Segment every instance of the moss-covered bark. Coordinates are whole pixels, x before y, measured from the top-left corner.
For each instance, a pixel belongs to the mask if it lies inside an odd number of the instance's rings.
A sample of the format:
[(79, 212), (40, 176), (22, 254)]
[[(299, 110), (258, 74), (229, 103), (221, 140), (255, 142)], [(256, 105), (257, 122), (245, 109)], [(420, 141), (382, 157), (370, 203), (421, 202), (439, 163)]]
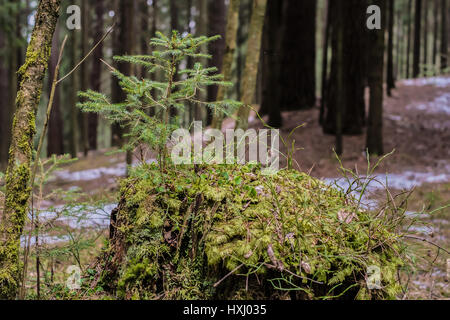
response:
[(267, 0), (254, 0), (252, 16), (250, 26), (246, 60), (245, 67), (241, 100), (243, 104), (238, 113), (238, 117), (236, 127), (246, 130), (248, 127), (248, 118), (250, 110), (249, 107), (252, 103), (256, 89), (256, 85), (260, 56), (260, 52), (262, 40), (262, 35), (266, 10)]
[[(97, 280), (89, 286), (96, 292), (104, 291), (108, 296), (123, 299), (288, 299), (378, 299), (395, 298), (401, 288), (396, 277), (398, 268), (404, 265), (404, 245), (395, 227), (383, 223), (382, 218), (374, 218), (377, 214), (359, 208), (358, 200), (303, 173), (285, 169), (273, 176), (263, 176), (259, 166), (203, 166), (196, 169), (179, 167), (162, 175), (156, 164), (144, 166), (121, 183), (121, 200), (111, 219), (112, 224), (110, 242), (96, 266)], [(381, 268), (383, 290), (368, 290), (365, 280), (367, 269), (371, 264)]]
[(4, 210), (1, 216), (0, 231), (0, 299), (15, 299), (20, 280), (20, 271), (22, 267), (19, 258), (20, 238), (25, 222), (31, 189), (29, 181), (30, 177), (30, 165), (32, 158), (32, 145), (35, 132), (35, 117), (41, 94), (45, 73), (50, 56), (52, 40), (58, 18), (58, 14), (61, 0), (40, 0), (35, 18), (36, 22), (27, 51), (24, 65), (20, 68), (19, 73), (21, 80), (16, 100), (16, 110), (13, 122), (11, 147), (9, 153), (9, 162), (6, 177), (6, 190)]

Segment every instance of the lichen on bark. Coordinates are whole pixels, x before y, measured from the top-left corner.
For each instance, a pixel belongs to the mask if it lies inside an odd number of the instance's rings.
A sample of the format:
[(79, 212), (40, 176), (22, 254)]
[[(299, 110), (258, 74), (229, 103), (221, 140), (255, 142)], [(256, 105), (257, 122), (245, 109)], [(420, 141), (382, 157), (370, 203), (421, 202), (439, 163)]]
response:
[(4, 209), (0, 218), (0, 299), (15, 299), (19, 285), (22, 266), (19, 259), (20, 239), (24, 226), (28, 209), (28, 203), (31, 191), (30, 184), (30, 166), (32, 159), (33, 139), (36, 131), (35, 124), (35, 117), (41, 94), (45, 74), (51, 50), (52, 39), (58, 18), (61, 0), (40, 0), (35, 19), (35, 24), (27, 50), (25, 63), (19, 70), (20, 84), (16, 100), (16, 111), (14, 117), (12, 131), (12, 139), (9, 154), (9, 161), (6, 176), (6, 189)]

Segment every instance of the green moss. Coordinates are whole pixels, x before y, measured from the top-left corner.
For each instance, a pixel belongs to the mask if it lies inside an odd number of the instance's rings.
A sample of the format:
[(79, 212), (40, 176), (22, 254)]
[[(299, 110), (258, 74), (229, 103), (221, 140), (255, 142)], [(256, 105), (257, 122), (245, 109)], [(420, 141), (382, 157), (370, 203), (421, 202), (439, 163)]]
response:
[[(373, 213), (358, 209), (357, 202), (318, 180), (297, 171), (281, 171), (273, 177), (262, 176), (258, 166), (216, 166), (204, 167), (195, 172), (189, 168), (178, 168), (162, 177), (156, 166), (145, 166), (145, 177), (131, 177), (121, 182), (123, 209), (119, 211), (118, 221), (122, 221), (119, 228), (123, 232), (126, 249), (113, 287), (121, 298), (156, 299), (187, 299), (284, 298), (291, 292), (302, 298), (312, 299), (344, 297), (357, 298), (395, 298), (401, 289), (396, 280), (397, 269), (402, 266), (402, 244), (392, 228), (377, 224)], [(365, 290), (366, 269), (371, 265), (378, 265), (382, 271), (383, 290)], [(343, 214), (350, 219), (342, 219)], [(220, 285), (212, 286), (221, 280)], [(109, 250), (115, 252), (113, 245)]]

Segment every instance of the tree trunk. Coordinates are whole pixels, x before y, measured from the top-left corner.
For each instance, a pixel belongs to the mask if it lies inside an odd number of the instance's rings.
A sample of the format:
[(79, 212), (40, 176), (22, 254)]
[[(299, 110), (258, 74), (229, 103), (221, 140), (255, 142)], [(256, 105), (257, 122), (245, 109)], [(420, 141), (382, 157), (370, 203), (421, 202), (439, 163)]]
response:
[(391, 96), (391, 90), (395, 88), (394, 68), (393, 55), (394, 45), (393, 47), (394, 37), (394, 0), (388, 0), (389, 21), (388, 32), (388, 46), (387, 50), (388, 50), (387, 73), (387, 92), (388, 96)]
[[(337, 122), (336, 117), (338, 101), (337, 96), (339, 93), (338, 87), (342, 88), (344, 96), (341, 100), (344, 106), (338, 106), (341, 108), (342, 122), (342, 134), (353, 135), (362, 134), (365, 121), (365, 107), (364, 92), (366, 80), (367, 66), (367, 41), (366, 28), (361, 28), (365, 23), (365, 16), (360, 13), (366, 11), (367, 3), (362, 0), (337, 0), (330, 3), (332, 10), (329, 12), (341, 12), (344, 17), (338, 17), (336, 13), (332, 18), (331, 23), (331, 27), (332, 31), (331, 36), (332, 56), (330, 77), (327, 88), (327, 94), (325, 97), (325, 120), (323, 124), (323, 129), (326, 134), (336, 134), (336, 126)], [(343, 45), (341, 46), (338, 40), (340, 27), (338, 20), (344, 24), (344, 30)], [(341, 62), (343, 66), (345, 82), (341, 83), (338, 78), (338, 69)], [(342, 58), (342, 62), (337, 61), (341, 54), (338, 50), (343, 50)], [(337, 6), (343, 6), (342, 10)]]
[[(232, 68), (234, 56), (236, 50), (237, 32), (238, 27), (239, 17), (240, 0), (231, 0), (229, 5), (227, 17), (226, 33), (225, 40), (225, 53), (223, 59), (221, 70), (224, 77), (224, 81), (232, 81)], [(222, 125), (223, 115), (219, 113), (215, 113), (213, 117), (212, 127), (220, 129)], [(225, 98), (225, 94), (226, 88), (222, 86), (218, 88), (217, 98), (216, 100), (220, 101)]]
[(386, 10), (386, 0), (376, 0), (373, 2), (381, 8), (382, 26), (382, 30), (371, 30), (369, 34), (369, 39), (372, 46), (370, 53), (370, 61), (368, 73), (368, 80), (370, 91), (369, 112), (367, 134), (367, 141), (366, 146), (370, 154), (381, 155), (383, 154), (383, 136), (382, 132), (383, 126), (383, 80), (384, 60), (385, 38), (385, 18), (384, 18)]
[[(133, 23), (135, 8), (135, 1), (119, 0), (118, 13), (119, 15), (117, 33), (113, 50), (113, 55), (115, 56), (132, 55), (134, 48), (134, 32)], [(113, 76), (112, 83), (112, 102), (115, 103), (123, 102), (126, 98), (126, 94), (124, 93), (119, 85), (117, 78)], [(115, 146), (119, 146), (123, 144), (123, 140), (124, 128), (119, 124), (114, 124), (113, 129), (112, 144)], [(128, 76), (132, 74), (132, 66), (128, 63), (119, 63), (117, 69), (122, 73)]]
[(406, 54), (407, 58), (406, 65), (406, 79), (410, 78), (410, 70), (411, 63), (410, 65), (411, 50), (412, 24), (412, 8), (413, 0), (409, 0), (408, 5), (408, 17), (407, 22), (408, 26), (407, 35), (407, 45)]
[(282, 120), (280, 104), (280, 86), (273, 83), (278, 84), (280, 79), (280, 74), (281, 68), (280, 63), (281, 37), (282, 31), (281, 31), (283, 16), (283, 2), (276, 0), (268, 0), (267, 9), (266, 20), (264, 24), (263, 47), (263, 83), (262, 102), (261, 109), (266, 110), (269, 115), (269, 119), (268, 124), (273, 127), (278, 128), (282, 126)]
[[(208, 0), (197, 0), (196, 3), (199, 13), (196, 20), (196, 36), (204, 35), (203, 36), (208, 34)], [(194, 107), (194, 112), (193, 119), (197, 121), (203, 121), (206, 112), (202, 106), (195, 104)], [(205, 45), (200, 48), (202, 53), (206, 54), (208, 50), (207, 45)], [(208, 93), (201, 92), (198, 94), (202, 96), (203, 101), (206, 101)], [(209, 59), (203, 59), (203, 64), (206, 65), (209, 63)]]
[(243, 106), (239, 109), (236, 124), (236, 128), (240, 128), (244, 130), (248, 129), (248, 119), (250, 111), (249, 107), (252, 104), (256, 89), (256, 84), (260, 55), (263, 28), (266, 10), (267, 0), (254, 0), (253, 9), (249, 32), (249, 38), (247, 48), (246, 60), (243, 81), (243, 85), (241, 99)]
[(422, 10), (422, 0), (416, 0), (415, 13), (415, 18), (414, 43), (413, 66), (413, 77), (415, 78), (419, 77), (420, 73), (420, 64), (421, 42), (421, 32)]
[(329, 40), (331, 25), (330, 26), (331, 20), (330, 2), (331, 0), (327, 0), (326, 11), (326, 17), (323, 50), (322, 62), (321, 89), (321, 100), (320, 104), (319, 125), (323, 125), (324, 121), (325, 107), (325, 98), (327, 93), (327, 89), (328, 83), (327, 84), (328, 74), (328, 67), (329, 53), (328, 55), (329, 47)]
[[(56, 86), (54, 94), (52, 109), (50, 116), (48, 125), (47, 146), (47, 156), (56, 155), (60, 155), (64, 154), (63, 139), (63, 121), (61, 112), (60, 101), (60, 91), (59, 86)], [(55, 33), (53, 38), (52, 47), (52, 52), (49, 65), (48, 76), (48, 93), (50, 93), (52, 87), (55, 70), (57, 66), (59, 55), (59, 26), (56, 26)], [(38, 157), (41, 155), (37, 155)]]
[(424, 22), (423, 39), (423, 59), (424, 71), (425, 75), (427, 74), (428, 62), (428, 28), (429, 22), (428, 24), (429, 8), (429, 0), (425, 0), (424, 3), (424, 9), (423, 7), (424, 15), (424, 19), (423, 17)]
[(435, 69), (437, 66), (438, 42), (439, 22), (439, 18), (438, 20), (439, 14), (440, 4), (440, 0), (434, 0), (434, 11), (433, 18), (434, 22), (433, 33), (433, 48), (432, 59), (432, 63)]
[(282, 110), (297, 110), (314, 107), (316, 102), (316, 35), (315, 31), (316, 27), (317, 0), (286, 0), (284, 9), (281, 51), (281, 67), (288, 76), (280, 78), (281, 93), (279, 102)]
[[(103, 42), (101, 42), (93, 53), (92, 56), (92, 69), (90, 75), (90, 79), (91, 89), (95, 91), (101, 91), (101, 86), (102, 64), (100, 60), (103, 56)], [(104, 11), (104, 0), (95, 0), (95, 18), (93, 43), (96, 44), (100, 41), (103, 35), (104, 23), (103, 19)], [(94, 113), (88, 113), (88, 132), (89, 150), (97, 150), (97, 138), (98, 118), (98, 114)]]
[[(8, 152), (11, 130), (10, 131), (11, 121), (10, 110), (12, 110), (8, 95), (8, 72), (7, 68), (6, 59), (1, 59), (0, 62), (0, 125), (0, 171), (6, 169), (8, 158)], [(0, 47), (3, 48), (6, 46), (6, 34), (0, 29)]]
[(35, 133), (35, 118), (40, 98), (43, 82), (51, 51), (52, 38), (57, 22), (61, 0), (41, 0), (38, 5), (37, 12), (35, 18), (35, 24), (27, 51), (25, 63), (19, 70), (21, 81), (16, 101), (16, 110), (13, 123), (10, 155), (6, 178), (6, 193), (4, 211), (1, 217), (0, 230), (1, 245), (0, 250), (0, 299), (15, 299), (19, 286), (21, 271), (21, 264), (19, 259), (20, 245), (20, 239), (24, 226), (28, 210), (28, 202), (31, 191), (29, 179), (31, 173), (30, 166), (32, 158), (33, 140)]
[[(81, 41), (81, 56), (85, 57), (88, 52), (89, 48), (89, 41), (90, 19), (89, 10), (90, 4), (89, 0), (82, 0), (82, 18)], [(79, 113), (79, 120), (81, 125), (80, 144), (83, 151), (85, 158), (88, 154), (89, 148), (88, 113), (81, 112), (83, 113)], [(80, 67), (80, 82), (80, 87), (83, 92), (89, 89), (89, 74), (88, 70), (90, 69), (86, 63), (83, 63)]]
[[(70, 141), (69, 145), (70, 151), (72, 158), (76, 158), (78, 153), (79, 131), (79, 111), (76, 106), (77, 100), (77, 93), (79, 86), (78, 72), (74, 72), (70, 80), (71, 84), (69, 96), (70, 114)], [(74, 31), (71, 35), (70, 48), (70, 66), (75, 66), (78, 61), (77, 57), (78, 47), (78, 32)]]
[[(253, 0), (241, 0), (241, 5), (240, 10), (238, 31), (237, 42), (237, 50), (238, 52), (236, 62), (237, 79), (236, 82), (236, 96), (240, 99), (242, 92), (242, 83), (244, 64), (245, 50), (245, 45), (248, 38), (248, 31), (250, 19), (252, 13), (253, 5)], [(264, 114), (264, 111), (261, 113)]]
[(441, 13), (441, 70), (444, 70), (443, 71), (447, 68), (448, 64), (448, 37), (449, 35), (448, 30), (448, 26), (447, 13), (448, 15), (447, 6), (447, 0), (441, 0), (441, 6), (442, 4)]
[[(221, 39), (214, 41), (209, 44), (209, 54), (213, 55), (209, 62), (209, 67), (216, 67), (221, 74), (224, 60), (224, 55), (226, 48), (225, 38), (226, 36), (226, 18), (226, 6), (224, 0), (216, 0), (214, 1), (210, 1), (208, 9), (209, 13), (209, 36), (221, 35)], [(209, 86), (207, 90), (208, 92), (208, 101), (212, 102), (217, 100), (218, 88), (217, 86)], [(213, 111), (208, 108), (207, 111), (207, 118), (206, 125), (211, 125), (213, 118)]]
[(344, 89), (344, 41), (345, 37), (344, 14), (344, 6), (342, 1), (348, 1), (346, 0), (338, 0), (337, 7), (337, 15), (335, 27), (336, 45), (336, 58), (335, 62), (336, 66), (336, 78), (337, 82), (336, 89), (336, 113), (335, 120), (336, 130), (335, 151), (337, 155), (342, 155), (343, 151), (343, 116), (346, 110), (345, 106), (346, 100)]

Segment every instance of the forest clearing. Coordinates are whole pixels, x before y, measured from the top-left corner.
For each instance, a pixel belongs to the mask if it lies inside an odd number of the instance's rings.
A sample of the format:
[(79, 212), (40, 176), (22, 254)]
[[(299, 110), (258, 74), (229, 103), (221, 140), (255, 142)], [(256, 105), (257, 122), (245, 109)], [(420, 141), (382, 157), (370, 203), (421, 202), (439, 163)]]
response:
[(448, 65), (450, 30), (450, 5), (447, 0), (198, 0), (68, 1), (64, 0), (0, 1), (0, 83), (0, 300), (260, 300), (450, 300), (450, 69)]

